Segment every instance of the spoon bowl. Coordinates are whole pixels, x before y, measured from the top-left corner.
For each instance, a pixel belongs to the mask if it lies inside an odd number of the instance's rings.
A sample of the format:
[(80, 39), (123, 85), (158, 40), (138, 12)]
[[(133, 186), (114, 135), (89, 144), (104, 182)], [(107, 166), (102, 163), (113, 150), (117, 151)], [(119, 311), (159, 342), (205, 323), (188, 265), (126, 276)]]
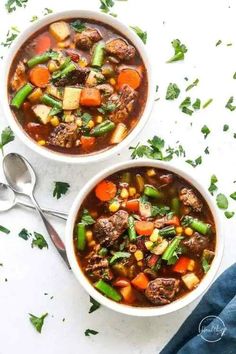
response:
[(0, 212), (6, 211), (10, 209), (15, 205), (16, 201), (16, 197), (14, 191), (7, 185), (3, 183), (0, 183)]

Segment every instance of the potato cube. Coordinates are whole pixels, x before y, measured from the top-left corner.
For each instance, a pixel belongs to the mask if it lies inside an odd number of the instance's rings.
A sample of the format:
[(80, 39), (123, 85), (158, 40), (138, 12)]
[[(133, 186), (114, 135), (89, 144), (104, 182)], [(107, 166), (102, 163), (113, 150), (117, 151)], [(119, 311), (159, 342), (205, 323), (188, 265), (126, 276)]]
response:
[(64, 91), (63, 104), (63, 109), (67, 110), (71, 110), (78, 109), (79, 107), (80, 101), (81, 89), (72, 87), (66, 87)]
[(70, 34), (70, 29), (69, 24), (63, 21), (59, 21), (59, 22), (52, 23), (49, 28), (49, 31), (54, 38), (59, 42), (64, 41)]
[(200, 282), (199, 278), (193, 273), (188, 273), (182, 276), (182, 280), (185, 284), (188, 289), (191, 290)]

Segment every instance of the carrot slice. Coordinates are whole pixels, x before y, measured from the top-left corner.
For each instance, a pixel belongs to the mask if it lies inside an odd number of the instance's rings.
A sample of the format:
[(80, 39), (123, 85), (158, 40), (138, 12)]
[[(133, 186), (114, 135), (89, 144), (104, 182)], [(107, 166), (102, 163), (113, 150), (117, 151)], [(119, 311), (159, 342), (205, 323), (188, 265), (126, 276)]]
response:
[(132, 285), (139, 289), (143, 290), (147, 288), (149, 281), (149, 280), (146, 275), (142, 272), (141, 272), (132, 280), (131, 281)]
[(43, 35), (38, 38), (37, 37), (36, 47), (35, 45), (35, 50), (36, 54), (40, 54), (50, 49), (51, 45), (51, 41), (50, 37), (46, 35)]
[(81, 92), (80, 100), (80, 104), (84, 106), (94, 106), (94, 107), (102, 105), (101, 104), (101, 95), (99, 90), (95, 88), (83, 88)]
[(187, 270), (189, 264), (191, 260), (190, 258), (183, 256), (181, 256), (175, 264), (172, 269), (173, 269), (174, 272), (183, 273), (185, 273)]
[(131, 304), (135, 301), (136, 297), (135, 296), (134, 291), (131, 286), (132, 285), (127, 285), (129, 286), (126, 286), (120, 289), (119, 290), (123, 298), (126, 303)]
[(117, 190), (117, 189), (116, 185), (112, 182), (107, 180), (105, 180), (101, 182), (96, 186), (95, 193), (97, 198), (102, 201), (108, 201), (114, 198), (116, 194)]
[(177, 216), (173, 216), (173, 217), (165, 222), (167, 226), (168, 225), (178, 226), (180, 225), (180, 221), (178, 217)]
[(95, 137), (81, 136), (80, 143), (81, 141), (82, 148), (87, 149), (91, 148), (94, 144), (96, 140), (96, 138)]
[(119, 73), (117, 81), (118, 87), (119, 88), (121, 88), (124, 84), (128, 84), (131, 88), (136, 89), (140, 86), (141, 82), (141, 78), (139, 73), (136, 70), (132, 69), (124, 69)]
[(135, 225), (135, 229), (138, 234), (141, 235), (147, 236), (151, 235), (154, 229), (154, 224), (153, 222), (143, 221), (136, 221)]
[(139, 200), (137, 199), (131, 199), (133, 200), (128, 200), (126, 203), (126, 209), (127, 209), (132, 212), (138, 212), (139, 210)]
[(35, 66), (30, 72), (29, 74), (30, 80), (35, 86), (43, 88), (44, 87), (48, 84), (50, 79), (50, 75), (49, 71), (46, 67), (42, 66)]

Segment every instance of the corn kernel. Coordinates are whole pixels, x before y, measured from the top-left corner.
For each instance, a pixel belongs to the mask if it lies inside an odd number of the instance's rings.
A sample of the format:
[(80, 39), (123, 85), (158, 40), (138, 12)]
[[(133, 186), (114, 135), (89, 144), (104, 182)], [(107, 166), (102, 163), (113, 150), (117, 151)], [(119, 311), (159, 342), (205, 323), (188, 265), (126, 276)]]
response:
[(86, 231), (86, 238), (87, 242), (89, 242), (93, 241), (93, 234), (91, 230), (87, 230), (89, 231)]
[(147, 241), (146, 240), (145, 245), (148, 250), (151, 250), (153, 247), (153, 242), (151, 241)]
[(123, 199), (125, 199), (129, 197), (129, 193), (127, 189), (126, 188), (122, 188), (121, 190), (120, 197)]
[(93, 240), (89, 242), (88, 245), (90, 247), (94, 247), (96, 244), (97, 243)]
[(143, 266), (143, 262), (142, 261), (138, 261), (137, 264), (140, 268), (141, 267)]
[(81, 58), (79, 61), (79, 66), (82, 67), (86, 67), (88, 63), (86, 59), (87, 58)]
[(187, 270), (192, 271), (194, 270), (195, 266), (195, 261), (191, 259), (189, 262), (188, 267), (187, 265)]
[(37, 143), (42, 146), (46, 144), (46, 141), (44, 140), (39, 140)]
[(58, 117), (54, 116), (50, 121), (51, 124), (55, 127), (59, 125), (60, 123)]
[(156, 175), (156, 173), (154, 169), (148, 169), (147, 171), (147, 175), (150, 177), (152, 177)]
[(129, 187), (129, 194), (132, 198), (136, 193), (136, 188), (134, 187)]
[(70, 114), (66, 114), (64, 119), (66, 123), (69, 123), (74, 122), (75, 118), (75, 116)]
[(141, 261), (143, 258), (143, 252), (141, 250), (137, 250), (134, 254), (135, 257), (137, 261)]
[(103, 116), (99, 115), (96, 117), (96, 123), (100, 124), (100, 122), (101, 124), (103, 120)]
[(48, 63), (48, 70), (51, 72), (53, 72), (59, 69), (59, 67), (55, 61), (54, 60), (50, 60)]
[(93, 128), (95, 124), (94, 124), (93, 120), (90, 120), (87, 125), (88, 128), (91, 129)]
[(176, 226), (176, 230), (175, 228), (177, 234), (180, 235), (183, 233), (183, 227), (179, 226), (177, 228)]
[(109, 206), (109, 211), (114, 213), (115, 212), (120, 208), (120, 206), (119, 202), (115, 200), (116, 201), (111, 202), (111, 204)]
[(150, 241), (155, 242), (157, 241), (160, 236), (159, 237), (159, 233), (158, 229), (154, 229), (150, 237)]
[(185, 235), (190, 236), (194, 235), (193, 234), (193, 229), (192, 229), (189, 227), (187, 227), (187, 229), (186, 227), (184, 231)]
[(110, 78), (109, 83), (113, 86), (117, 85), (116, 84), (116, 80), (114, 78)]
[(77, 118), (76, 121), (77, 126), (81, 127), (83, 124), (83, 123), (81, 118)]

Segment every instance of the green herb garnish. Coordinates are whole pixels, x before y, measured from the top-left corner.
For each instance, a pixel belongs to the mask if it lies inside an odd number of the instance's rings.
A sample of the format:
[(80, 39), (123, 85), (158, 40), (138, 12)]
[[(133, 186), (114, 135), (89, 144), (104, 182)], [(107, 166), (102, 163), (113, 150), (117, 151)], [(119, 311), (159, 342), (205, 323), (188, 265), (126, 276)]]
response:
[(87, 209), (85, 209), (84, 208), (83, 213), (81, 217), (81, 222), (86, 225), (91, 225), (95, 223), (95, 221), (89, 213)]
[(11, 231), (7, 228), (1, 225), (0, 226), (0, 232), (7, 234), (11, 233), (9, 232)]
[(189, 97), (187, 97), (183, 100), (185, 101), (182, 101), (179, 107), (183, 113), (187, 114), (191, 116), (192, 115), (194, 111), (188, 107), (192, 106), (191, 105), (191, 98)]
[(222, 43), (222, 40), (218, 40), (215, 45), (218, 46)]
[(92, 305), (89, 310), (89, 313), (91, 313), (95, 311), (100, 308), (101, 304), (95, 300), (95, 299), (90, 296), (90, 302)]
[(200, 156), (194, 160), (186, 160), (186, 163), (190, 164), (191, 166), (195, 168), (196, 167), (201, 164), (202, 164), (202, 157)]
[(135, 32), (143, 42), (145, 45), (147, 41), (147, 32), (142, 30), (140, 27), (136, 26), (130, 26)]
[(182, 60), (183, 60), (187, 51), (187, 49), (185, 45), (181, 43), (179, 39), (176, 39), (171, 42), (172, 46), (174, 49), (174, 55), (166, 62), (169, 63), (177, 61)]
[(218, 207), (219, 208), (224, 210), (228, 208), (228, 200), (226, 196), (224, 194), (220, 193), (221, 194), (218, 194), (216, 198), (216, 202)]
[(199, 110), (201, 106), (201, 101), (198, 97), (193, 104), (192, 103), (192, 107), (195, 109), (193, 110)]
[(235, 212), (225, 211), (224, 214), (227, 219), (228, 219), (232, 218), (235, 214)]
[(113, 103), (104, 103), (104, 105), (103, 103), (99, 109), (98, 107), (98, 111), (104, 115), (106, 115), (113, 112), (117, 107), (117, 105)]
[(98, 331), (90, 329), (86, 329), (84, 333), (85, 333), (85, 336), (96, 335), (99, 333)]
[(114, 5), (114, 1), (112, 0), (100, 0), (101, 5), (100, 6), (100, 10), (105, 13), (108, 13), (110, 11), (111, 7), (115, 6)]
[(228, 100), (225, 106), (225, 108), (229, 109), (230, 111), (234, 111), (236, 108), (235, 104), (234, 106), (233, 104), (234, 98), (232, 95)]
[(13, 141), (15, 137), (13, 132), (10, 127), (6, 127), (2, 132), (1, 134), (0, 147), (3, 153), (3, 147), (7, 144)]
[(112, 265), (113, 264), (120, 259), (124, 258), (128, 258), (132, 255), (128, 252), (122, 252), (118, 251), (117, 253), (116, 251), (112, 257), (109, 262)]
[(205, 257), (203, 257), (202, 260), (202, 267), (204, 271), (204, 273), (207, 273), (209, 271), (210, 267), (210, 265)]
[(5, 42), (1, 42), (1, 45), (4, 47), (10, 48), (11, 45), (18, 35), (20, 31), (16, 28), (18, 27), (11, 27), (11, 28), (7, 33)]
[(203, 104), (202, 108), (204, 109), (210, 105), (213, 101), (213, 99), (211, 98), (209, 99)]
[(63, 182), (58, 181), (53, 183), (55, 183), (55, 186), (53, 192), (53, 197), (57, 197), (55, 198), (60, 199), (63, 194), (64, 196), (70, 187), (69, 183)]
[(25, 240), (27, 240), (32, 236), (27, 229), (23, 228), (19, 233), (18, 236)]
[(216, 184), (218, 181), (217, 177), (214, 175), (211, 176), (210, 186), (209, 186), (208, 190), (211, 194), (212, 196), (214, 193), (218, 188)]
[(53, 13), (53, 10), (49, 8), (45, 8), (43, 14), (45, 16), (49, 14)]
[(70, 25), (75, 32), (79, 32), (79, 33), (83, 32), (86, 28), (85, 24), (80, 21), (81, 20), (77, 20), (73, 22)]
[(28, 314), (30, 315), (30, 321), (38, 332), (41, 333), (42, 328), (44, 323), (44, 319), (48, 316), (48, 313), (46, 313), (40, 317), (38, 317), (32, 314)]
[(185, 91), (186, 91), (186, 92), (190, 90), (196, 86), (198, 85), (199, 81), (198, 77), (197, 79), (194, 80), (193, 83), (188, 86), (187, 87)]
[(204, 125), (201, 130), (201, 131), (204, 135), (205, 140), (210, 133), (211, 132), (209, 128), (205, 125)]
[(166, 100), (172, 100), (177, 99), (180, 93), (180, 90), (176, 83), (170, 83), (167, 88), (166, 96)]
[(34, 239), (32, 241), (31, 246), (33, 247), (35, 246), (39, 248), (39, 249), (48, 248), (48, 245), (43, 235), (40, 234), (36, 232), (34, 232)]
[(234, 193), (230, 194), (230, 198), (234, 200), (236, 200), (236, 192), (232, 192)]
[(225, 132), (229, 130), (229, 125), (225, 124), (223, 127), (223, 131)]
[(23, 7), (25, 8), (28, 1), (29, 0), (9, 0), (5, 3), (5, 7), (9, 14), (10, 13), (11, 13), (15, 11), (18, 5), (18, 7)]

